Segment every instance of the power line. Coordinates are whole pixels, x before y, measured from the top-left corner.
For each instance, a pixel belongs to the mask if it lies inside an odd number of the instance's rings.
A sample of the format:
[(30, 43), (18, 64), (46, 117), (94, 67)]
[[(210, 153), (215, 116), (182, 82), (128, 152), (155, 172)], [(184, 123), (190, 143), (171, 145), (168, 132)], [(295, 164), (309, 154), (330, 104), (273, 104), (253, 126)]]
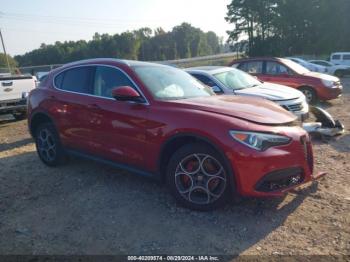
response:
[(151, 23), (158, 22), (162, 22), (169, 19), (151, 19), (135, 20), (129, 21), (122, 19), (105, 19), (89, 18), (67, 17), (50, 16), (42, 15), (21, 14), (17, 13), (8, 13), (0, 12), (0, 19), (4, 19), (22, 21), (26, 22), (41, 23), (45, 23), (62, 24), (71, 25), (86, 26), (90, 27), (93, 26), (97, 26), (114, 27), (118, 25), (136, 25), (143, 22), (147, 22)]

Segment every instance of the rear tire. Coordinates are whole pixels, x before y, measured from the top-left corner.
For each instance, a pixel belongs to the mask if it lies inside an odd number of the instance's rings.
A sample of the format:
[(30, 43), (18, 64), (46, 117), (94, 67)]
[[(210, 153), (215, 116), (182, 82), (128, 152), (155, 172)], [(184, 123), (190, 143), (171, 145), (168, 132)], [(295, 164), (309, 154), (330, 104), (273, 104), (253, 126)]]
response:
[(183, 206), (194, 210), (207, 211), (216, 209), (226, 204), (231, 191), (231, 186), (228, 169), (219, 153), (210, 147), (204, 144), (191, 144), (182, 147), (174, 153), (169, 162), (167, 169), (167, 183), (174, 198)]
[(316, 93), (312, 88), (308, 87), (303, 87), (299, 89), (305, 96), (307, 101), (309, 104), (313, 104), (317, 103), (319, 99), (318, 98)]
[(65, 159), (65, 153), (60, 141), (59, 136), (53, 124), (49, 123), (43, 123), (36, 129), (35, 136), (35, 142), (38, 155), (42, 162), (47, 165), (51, 167), (57, 166), (63, 163)]

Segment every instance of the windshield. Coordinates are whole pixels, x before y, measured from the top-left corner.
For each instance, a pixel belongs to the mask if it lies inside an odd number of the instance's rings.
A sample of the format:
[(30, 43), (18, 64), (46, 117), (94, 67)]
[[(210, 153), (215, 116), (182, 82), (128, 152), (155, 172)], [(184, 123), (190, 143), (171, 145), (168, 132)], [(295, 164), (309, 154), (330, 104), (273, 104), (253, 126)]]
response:
[(301, 65), (300, 65), (297, 63), (291, 60), (287, 59), (281, 59), (282, 62), (287, 66), (298, 74), (305, 74), (310, 72), (310, 70), (309, 70)]
[(227, 71), (215, 74), (214, 75), (215, 78), (228, 88), (233, 89), (231, 90), (236, 90), (248, 88), (256, 86), (261, 85), (261, 82), (257, 80), (257, 79), (246, 73), (242, 71), (236, 69), (232, 69)]
[(137, 66), (132, 67), (138, 76), (147, 87), (152, 94), (155, 99), (164, 100), (173, 100), (190, 98), (199, 97), (210, 96), (214, 94), (211, 91), (190, 75), (182, 70), (170, 67), (162, 66)]

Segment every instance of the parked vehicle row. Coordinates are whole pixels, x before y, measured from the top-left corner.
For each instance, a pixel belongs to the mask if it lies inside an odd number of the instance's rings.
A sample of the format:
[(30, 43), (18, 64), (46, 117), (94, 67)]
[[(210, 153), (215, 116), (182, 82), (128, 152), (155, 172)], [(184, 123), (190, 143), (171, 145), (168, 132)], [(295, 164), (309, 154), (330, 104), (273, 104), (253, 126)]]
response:
[(342, 86), (339, 78), (325, 74), (314, 72), (312, 72), (306, 68), (288, 59), (278, 58), (270, 58), (267, 57), (263, 58), (254, 58), (242, 59), (233, 61), (230, 65), (255, 76), (262, 81), (274, 83), (295, 88), (303, 92), (306, 98), (309, 103), (315, 103), (319, 100), (331, 100), (339, 97), (342, 93)]
[(342, 77), (348, 75), (350, 75), (350, 66), (348, 65), (337, 65), (327, 61), (323, 60), (310, 60), (309, 62), (313, 64), (315, 64), (323, 66), (327, 68), (327, 72), (332, 75), (334, 75), (338, 77)]
[[(174, 197), (186, 207), (201, 210), (209, 210), (222, 205), (235, 193), (245, 196), (265, 197), (270, 196), (280, 196), (295, 187), (320, 177), (313, 175), (313, 156), (311, 143), (308, 135), (296, 121), (297, 117), (286, 110), (276, 103), (249, 95), (249, 87), (240, 91), (244, 96), (219, 96), (183, 70), (163, 65), (141, 62), (110, 59), (93, 59), (69, 64), (54, 70), (42, 81), (39, 87), (31, 91), (28, 102), (28, 121), (29, 129), (35, 141), (39, 157), (46, 165), (53, 166), (61, 164), (67, 155), (73, 154), (127, 169), (140, 174), (166, 181)], [(218, 87), (223, 90), (232, 87), (231, 83), (237, 76), (242, 80), (242, 87), (252, 83), (260, 94), (255, 96), (267, 97), (263, 90), (271, 88), (268, 84), (264, 84), (237, 70), (217, 69), (221, 75), (216, 76), (220, 82)], [(303, 96), (298, 92), (294, 92), (290, 99), (296, 99)], [(261, 69), (272, 68), (263, 63)]]
[(329, 61), (321, 60), (311, 60), (307, 61), (301, 58), (295, 57), (288, 57), (286, 58), (301, 65), (311, 71), (316, 72), (324, 73), (337, 76), (338, 77), (342, 77), (348, 75), (350, 75), (350, 53), (335, 53), (331, 55), (330, 62)]
[(315, 72), (326, 73), (328, 72), (328, 70), (325, 66), (312, 63), (303, 59), (295, 57), (286, 57), (286, 59), (288, 59), (306, 68), (311, 71)]

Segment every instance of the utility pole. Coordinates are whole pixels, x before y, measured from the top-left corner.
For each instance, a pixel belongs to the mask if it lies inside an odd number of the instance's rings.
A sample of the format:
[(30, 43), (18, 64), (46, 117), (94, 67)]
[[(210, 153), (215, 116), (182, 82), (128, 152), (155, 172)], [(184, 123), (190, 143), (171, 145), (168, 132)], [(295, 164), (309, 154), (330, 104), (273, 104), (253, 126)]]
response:
[(2, 44), (3, 49), (5, 56), (7, 64), (8, 69), (10, 74), (11, 74), (11, 69), (8, 57), (6, 51), (4, 42), (1, 30), (0, 28), (0, 36)]

